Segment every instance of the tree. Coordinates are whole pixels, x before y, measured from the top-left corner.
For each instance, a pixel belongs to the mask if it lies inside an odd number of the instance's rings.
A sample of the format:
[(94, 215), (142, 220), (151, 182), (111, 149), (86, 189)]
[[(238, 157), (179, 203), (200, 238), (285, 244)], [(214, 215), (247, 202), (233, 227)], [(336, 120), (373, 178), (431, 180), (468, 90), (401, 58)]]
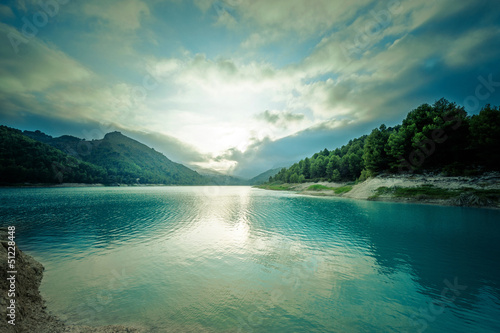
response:
[(323, 155), (319, 155), (318, 157), (311, 162), (311, 178), (315, 179), (316, 178), (321, 178), (326, 176), (326, 169), (328, 161)]
[(299, 177), (297, 173), (293, 173), (290, 177), (290, 183), (299, 183)]
[(482, 109), (478, 115), (474, 115), (470, 120), (470, 146), (474, 151), (477, 158), (475, 162), (493, 167), (498, 167), (500, 160), (500, 109), (497, 107), (492, 107), (488, 104)]
[(362, 154), (358, 154), (352, 153), (348, 155), (349, 178), (353, 180), (359, 177), (361, 173), (361, 172), (364, 168), (363, 160), (362, 158)]
[(344, 155), (341, 159), (340, 161), (338, 170), (340, 174), (341, 178), (346, 179), (350, 179), (349, 162), (348, 156), (346, 155)]
[(339, 170), (335, 169), (332, 174), (331, 179), (331, 181), (339, 181), (341, 180), (341, 176)]
[(387, 154), (385, 150), (389, 137), (389, 133), (386, 129), (385, 125), (381, 125), (379, 129), (374, 129), (371, 133), (367, 138), (365, 142), (363, 155), (363, 159), (365, 164), (366, 169), (372, 172), (376, 173), (381, 171), (387, 169), (389, 164), (389, 160)]
[[(411, 111), (403, 121), (401, 128), (389, 136), (386, 152), (391, 158), (390, 165), (394, 168), (398, 167), (402, 158), (407, 159), (414, 169), (422, 169), (445, 165), (451, 160), (460, 160), (465, 154), (464, 150), (467, 148), (468, 120), (467, 115), (463, 107), (458, 107), (455, 103), (451, 103), (445, 99), (440, 99), (433, 104), (435, 105), (424, 104)], [(437, 148), (440, 154), (435, 154)]]
[(326, 170), (326, 177), (331, 179), (333, 175), (333, 172), (338, 169), (339, 167), (340, 162), (340, 158), (336, 155), (332, 154), (329, 159), (328, 162)]
[(479, 114), (472, 117), (470, 121), (470, 128), (471, 146), (475, 148), (488, 149), (494, 149), (500, 147), (500, 109), (497, 107), (492, 107), (488, 104), (481, 110)]
[[(317, 162), (318, 168), (318, 177), (325, 178), (326, 176), (326, 171), (329, 161), (328, 157), (325, 157), (325, 155), (322, 155), (318, 158)], [(326, 156), (328, 156), (327, 154)]]
[(403, 158), (407, 151), (409, 151), (408, 136), (407, 131), (403, 128), (401, 128), (397, 131), (395, 131), (389, 135), (388, 141), (384, 149), (389, 159), (389, 166), (393, 169), (397, 169), (400, 164), (400, 159)]
[(310, 179), (311, 177), (311, 172), (310, 170), (311, 166), (310, 159), (306, 157), (304, 160), (303, 168), (302, 173), (306, 179)]

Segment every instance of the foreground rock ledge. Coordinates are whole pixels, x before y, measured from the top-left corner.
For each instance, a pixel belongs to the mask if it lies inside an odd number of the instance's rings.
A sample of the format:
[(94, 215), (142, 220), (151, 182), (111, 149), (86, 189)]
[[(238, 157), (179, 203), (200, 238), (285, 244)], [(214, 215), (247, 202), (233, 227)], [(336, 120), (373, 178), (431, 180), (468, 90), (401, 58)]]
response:
[(9, 288), (7, 269), (7, 230), (3, 227), (0, 231), (0, 287), (1, 291), (0, 304), (1, 309), (0, 332), (55, 333), (61, 332), (76, 333), (120, 333), (145, 332), (141, 329), (121, 326), (109, 326), (95, 327), (70, 325), (49, 314), (46, 310), (44, 303), (39, 291), (39, 287), (42, 280), (44, 267), (32, 257), (19, 250), (16, 245), (16, 288), (15, 297), (16, 301), (15, 326), (8, 323), (7, 310), (8, 303), (10, 299), (7, 292)]

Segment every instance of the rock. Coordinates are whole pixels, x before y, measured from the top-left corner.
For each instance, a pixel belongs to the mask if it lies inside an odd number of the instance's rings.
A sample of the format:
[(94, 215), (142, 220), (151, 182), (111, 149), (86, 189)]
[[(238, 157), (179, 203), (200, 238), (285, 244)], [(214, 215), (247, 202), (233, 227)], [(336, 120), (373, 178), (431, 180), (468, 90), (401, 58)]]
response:
[(470, 193), (463, 193), (458, 196), (459, 197), (454, 198), (451, 200), (452, 204), (457, 206), (476, 207), (481, 207), (492, 206), (494, 203), (490, 200), (486, 198), (477, 196), (477, 195)]

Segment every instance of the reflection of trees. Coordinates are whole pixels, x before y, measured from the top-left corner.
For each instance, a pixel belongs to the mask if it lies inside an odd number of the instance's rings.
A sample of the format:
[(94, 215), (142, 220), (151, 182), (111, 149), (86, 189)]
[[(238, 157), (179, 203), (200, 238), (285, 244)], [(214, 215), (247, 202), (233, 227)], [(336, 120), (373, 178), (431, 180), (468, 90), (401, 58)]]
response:
[(498, 222), (498, 211), (465, 208), (366, 202), (352, 202), (368, 214), (361, 221), (365, 228), (359, 228), (360, 221), (352, 231), (370, 242), (370, 248), (379, 267), (380, 273), (389, 275), (401, 270), (409, 272), (421, 287), (420, 291), (427, 296), (437, 299), (445, 286), (444, 279), (451, 281), (457, 278), (460, 285), (466, 285), (467, 289), (456, 301), (460, 306), (471, 308), (481, 301), (481, 295), (485, 290), (498, 300), (500, 299), (500, 267), (497, 262), (500, 255), (500, 226)]

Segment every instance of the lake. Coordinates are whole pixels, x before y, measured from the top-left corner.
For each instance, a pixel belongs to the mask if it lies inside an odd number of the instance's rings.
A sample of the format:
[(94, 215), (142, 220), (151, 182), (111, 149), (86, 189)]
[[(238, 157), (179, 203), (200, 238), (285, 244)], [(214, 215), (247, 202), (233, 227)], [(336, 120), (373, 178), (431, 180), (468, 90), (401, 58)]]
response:
[(500, 214), (498, 210), (362, 201), (338, 198), (320, 198), (242, 187), (109, 187), (0, 189), (1, 225), (16, 225), (16, 240), (20, 248), (40, 261), (46, 268), (41, 290), (51, 312), (72, 323), (91, 325), (119, 324), (141, 326), (152, 332), (178, 331), (215, 332), (500, 332)]

